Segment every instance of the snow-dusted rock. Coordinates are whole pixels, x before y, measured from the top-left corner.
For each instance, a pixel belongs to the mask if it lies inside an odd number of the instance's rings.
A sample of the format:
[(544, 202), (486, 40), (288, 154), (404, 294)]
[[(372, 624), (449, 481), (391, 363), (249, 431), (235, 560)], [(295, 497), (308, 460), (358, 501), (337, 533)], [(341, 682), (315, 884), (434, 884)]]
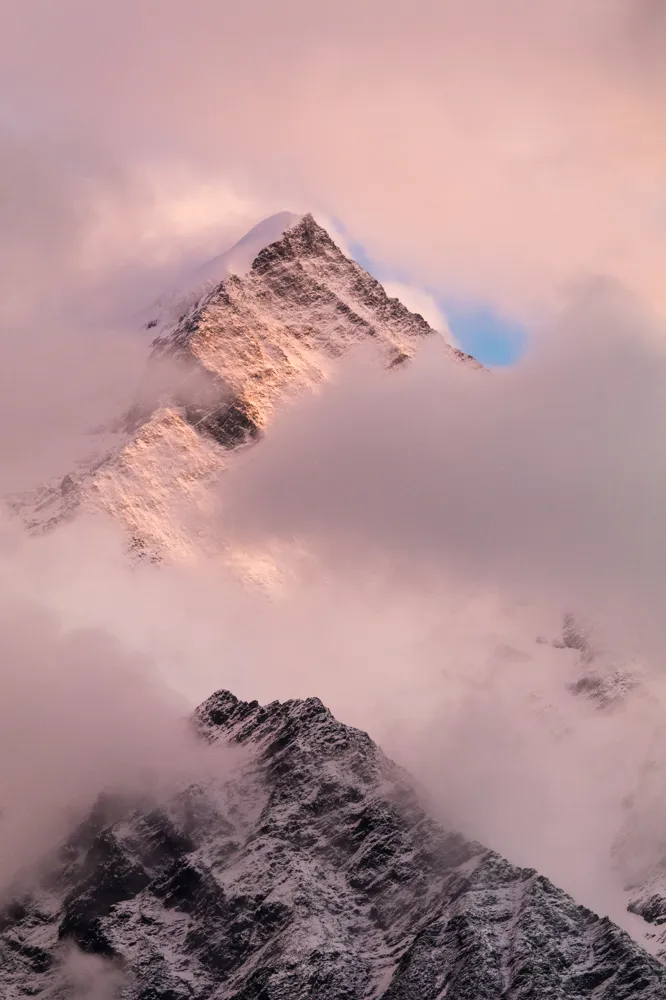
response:
[(441, 829), (429, 816), (407, 775), (384, 756), (366, 734), (338, 723), (317, 699), (270, 704), (246, 703), (221, 690), (196, 710), (196, 726), (209, 743), (229, 742), (246, 748), (243, 767), (232, 779), (197, 781), (160, 806), (104, 797), (60, 849), (36, 890), (6, 905), (0, 916), (0, 956), (4, 998), (57, 996), (67, 970), (58, 959), (71, 945), (99, 962), (100, 971), (122, 970), (121, 996), (129, 1000), (372, 1000), (541, 1000), (545, 998), (612, 1000), (656, 1000), (666, 997), (666, 971), (614, 925), (583, 908), (533, 870), (520, 869), (485, 848)]

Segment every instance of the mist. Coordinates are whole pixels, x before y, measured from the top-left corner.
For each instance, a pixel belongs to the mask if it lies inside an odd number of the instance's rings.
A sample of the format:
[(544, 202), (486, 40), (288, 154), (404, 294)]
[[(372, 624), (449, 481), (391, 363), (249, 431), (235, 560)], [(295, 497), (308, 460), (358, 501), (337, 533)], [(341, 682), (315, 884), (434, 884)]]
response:
[(533, 344), (530, 354), (513, 369), (489, 374), (452, 363), (439, 341), (425, 346), (410, 366), (387, 377), (366, 358), (351, 364), (317, 396), (302, 399), (278, 417), (268, 440), (233, 473), (221, 502), (230, 528), (255, 540), (298, 536), (336, 562), (383, 560), (401, 573), (439, 574), (513, 594), (516, 600), (533, 599), (598, 618), (631, 653), (664, 654), (662, 602), (665, 556), (661, 518), (666, 498), (666, 459), (664, 452), (666, 361), (662, 323), (624, 290), (606, 282), (593, 282), (572, 294), (571, 302)]
[[(4, 807), (0, 888), (51, 847), (103, 786), (167, 785), (198, 762), (183, 722), (194, 705), (220, 686), (251, 700), (317, 695), (344, 721), (365, 729), (423, 782), (445, 821), (549, 875), (586, 903), (623, 920), (620, 890), (662, 857), (666, 820), (660, 794), (663, 771), (664, 553), (666, 372), (663, 287), (666, 46), (664, 8), (647, 0), (595, 0), (589, 3), (471, 0), (405, 5), (370, 1), (336, 6), (198, 3), (196, 18), (175, 1), (98, 3), (1, 0), (0, 79), (11, 102), (0, 107), (1, 495), (62, 477), (99, 443), (141, 390), (150, 337), (141, 328), (146, 309), (187, 270), (226, 249), (259, 219), (277, 210), (315, 211), (334, 219), (446, 330), (431, 292), (489, 303), (530, 325), (530, 351), (515, 369), (489, 374), (454, 365), (440, 340), (388, 377), (367, 357), (345, 364), (330, 385), (279, 413), (266, 438), (221, 477), (205, 529), (234, 551), (273, 563), (280, 586), (267, 594), (203, 551), (186, 565), (128, 565), (125, 537), (102, 519), (79, 518), (45, 537), (28, 539), (16, 525), (1, 525), (0, 803)], [(594, 661), (554, 646), (565, 610), (590, 621)], [(569, 689), (592, 671), (622, 694), (602, 705)], [(82, 992), (90, 974), (75, 955), (68, 966)]]
[[(579, 650), (551, 645), (561, 634), (561, 609), (536, 597), (521, 601), (506, 591), (402, 561), (398, 576), (388, 560), (367, 559), (359, 548), (355, 565), (318, 556), (306, 559), (283, 550), (283, 569), (290, 569), (287, 586), (272, 596), (211, 563), (128, 567), (122, 540), (101, 523), (74, 522), (60, 533), (16, 546), (4, 559), (20, 596), (30, 593), (59, 623), (68, 640), (52, 663), (55, 694), (44, 688), (62, 723), (44, 725), (45, 739), (37, 741), (19, 720), (32, 712), (32, 700), (13, 698), (12, 709), (39, 777), (20, 811), (27, 824), (32, 815), (49, 816), (48, 837), (63, 829), (49, 790), (79, 802), (106, 780), (127, 788), (166, 785), (202, 764), (175, 734), (185, 713), (218, 687), (261, 702), (316, 694), (342, 721), (365, 730), (421, 783), (443, 823), (491, 845), (519, 864), (535, 866), (587, 905), (630, 928), (640, 920), (624, 912), (624, 888), (648, 875), (663, 854), (666, 819), (660, 788), (663, 775), (665, 680), (651, 662), (631, 662), (602, 646), (591, 665), (581, 662)], [(608, 702), (574, 693), (575, 684), (591, 670), (610, 682)], [(39, 679), (23, 646), (15, 646), (14, 668)], [(78, 760), (79, 734), (94, 731), (86, 766)], [(78, 672), (68, 666), (77, 649), (95, 654)], [(96, 707), (100, 694), (108, 707), (99, 721)], [(111, 658), (108, 674), (100, 649)]]
[[(665, 372), (659, 318), (615, 283), (595, 282), (576, 288), (550, 329), (541, 331), (525, 361), (511, 371), (487, 373), (453, 363), (442, 341), (427, 343), (411, 364), (386, 375), (371, 357), (351, 358), (317, 394), (297, 400), (277, 416), (264, 440), (229, 466), (218, 484), (207, 537), (223, 537), (231, 547), (276, 560), (281, 586), (267, 593), (205, 553), (185, 564), (131, 565), (122, 532), (101, 518), (78, 518), (46, 536), (28, 539), (11, 524), (2, 537), (3, 578), (12, 585), (3, 597), (5, 747), (4, 799), (11, 804), (6, 869), (14, 874), (44, 852), (102, 787), (167, 783), (193, 766), (192, 749), (176, 735), (191, 708), (218, 687), (261, 702), (317, 694), (341, 720), (364, 729), (423, 783), (442, 821), (547, 874), (578, 899), (629, 927), (639, 919), (624, 913), (623, 888), (649, 873), (663, 853), (666, 820), (659, 790), (664, 761), (660, 535), (664, 480), (660, 436)], [(566, 609), (590, 620), (594, 660), (586, 664), (575, 649), (554, 648)], [(572, 687), (591, 672), (610, 683), (608, 703), (574, 694)]]
[[(0, 859), (0, 902), (39, 876), (44, 863), (51, 863), (53, 851), (88, 813), (102, 792), (125, 801), (167, 804), (178, 789), (198, 781), (223, 783), (236, 774), (244, 756), (226, 747), (210, 746), (200, 739), (192, 725), (193, 697), (159, 659), (162, 609), (148, 600), (134, 611), (136, 618), (147, 630), (144, 644), (132, 629), (131, 605), (137, 598), (134, 575), (121, 534), (102, 522), (74, 524), (59, 537), (30, 538), (5, 516), (0, 523), (0, 562), (3, 583), (0, 592)], [(180, 653), (184, 652), (188, 626), (181, 624)], [(149, 589), (154, 602), (159, 599), (159, 585), (151, 580)]]
[(0, 800), (2, 804), (2, 847), (0, 851), (0, 886), (2, 890), (29, 865), (37, 863), (104, 790), (126, 789), (141, 792), (154, 791), (194, 760), (194, 743), (186, 727), (187, 706), (160, 684), (146, 662), (124, 650), (113, 637), (101, 631), (85, 630), (63, 633), (57, 620), (37, 605), (4, 599), (0, 624), (3, 667), (1, 685), (1, 747)]
[(3, 373), (3, 391), (0, 397), (0, 492), (2, 496), (61, 477), (92, 455), (104, 450), (109, 432), (142, 390), (152, 334), (144, 328), (156, 301), (196, 265), (227, 248), (256, 221), (258, 208), (233, 195), (223, 183), (194, 183), (189, 175), (184, 180), (175, 167), (165, 174), (127, 161), (122, 152), (93, 134), (84, 140), (53, 124), (35, 130), (28, 120), (8, 126), (0, 119), (0, 222), (3, 228), (0, 243), (0, 363)]

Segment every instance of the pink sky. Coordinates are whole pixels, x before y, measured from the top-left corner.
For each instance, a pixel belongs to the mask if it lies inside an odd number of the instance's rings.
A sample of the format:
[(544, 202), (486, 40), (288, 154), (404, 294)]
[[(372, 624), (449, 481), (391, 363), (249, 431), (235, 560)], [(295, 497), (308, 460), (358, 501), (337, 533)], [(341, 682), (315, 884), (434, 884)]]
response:
[[(330, 5), (260, 0), (241, 5), (211, 0), (123, 0), (95, 3), (2, 0), (1, 91), (11, 97), (0, 142), (14, 191), (6, 222), (15, 227), (13, 272), (36, 234), (73, 260), (91, 252), (116, 260), (160, 258), (174, 233), (179, 246), (232, 230), (237, 234), (257, 217), (277, 209), (319, 209), (340, 218), (375, 259), (400, 266), (417, 282), (487, 300), (510, 311), (538, 317), (555, 304), (562, 284), (591, 272), (611, 274), (663, 309), (662, 264), (666, 250), (664, 175), (666, 162), (666, 12), (651, 0), (504, 0), (417, 0), (412, 4), (367, 0)], [(14, 170), (18, 147), (22, 169)]]

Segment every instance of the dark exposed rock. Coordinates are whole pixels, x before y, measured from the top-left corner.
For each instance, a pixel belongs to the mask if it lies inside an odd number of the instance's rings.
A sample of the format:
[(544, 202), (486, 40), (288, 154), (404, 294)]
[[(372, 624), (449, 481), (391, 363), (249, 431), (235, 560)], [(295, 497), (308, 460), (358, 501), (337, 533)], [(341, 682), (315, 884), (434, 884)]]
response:
[(639, 900), (631, 902), (628, 907), (630, 911), (641, 916), (649, 923), (657, 925), (666, 924), (666, 898), (658, 894), (654, 894), (645, 900)]
[(566, 648), (575, 649), (581, 652), (581, 654), (587, 657), (591, 657), (591, 649), (589, 639), (583, 627), (576, 619), (574, 615), (570, 613), (565, 613), (563, 620), (563, 625), (562, 640), (563, 644)]
[(225, 448), (232, 449), (260, 437), (261, 431), (251, 405), (241, 397), (226, 401), (210, 412), (200, 405), (185, 407), (186, 420), (201, 433), (207, 434)]
[(71, 474), (66, 474), (61, 481), (60, 486), (61, 493), (64, 495), (68, 493), (76, 487), (76, 482), (74, 478)]

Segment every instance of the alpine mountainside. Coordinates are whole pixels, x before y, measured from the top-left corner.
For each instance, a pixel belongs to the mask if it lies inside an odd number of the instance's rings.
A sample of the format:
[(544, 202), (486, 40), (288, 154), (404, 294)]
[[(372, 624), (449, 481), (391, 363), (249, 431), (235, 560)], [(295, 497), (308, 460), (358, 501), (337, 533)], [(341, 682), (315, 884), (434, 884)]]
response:
[[(0, 914), (0, 959), (3, 999), (68, 997), (66, 955), (97, 962), (108, 1000), (358, 1000), (583, 1000), (662, 1000), (666, 995), (666, 970), (609, 921), (581, 907), (536, 871), (518, 868), (490, 850), (441, 828), (430, 816), (407, 774), (386, 758), (366, 734), (337, 722), (317, 698), (259, 706), (220, 690), (194, 713), (197, 733), (220, 758), (220, 774), (193, 781), (159, 803), (128, 801), (107, 792), (45, 865), (37, 883), (6, 902)], [(233, 773), (222, 765), (225, 744), (235, 745), (240, 755)]]
[[(410, 312), (398, 299), (389, 298), (380, 284), (338, 248), (326, 231), (308, 214), (301, 218), (282, 213), (254, 230), (231, 250), (191, 275), (182, 289), (156, 305), (143, 325), (157, 334), (136, 399), (116, 427), (116, 446), (78, 470), (70, 470), (60, 482), (15, 499), (15, 507), (33, 530), (48, 528), (81, 508), (109, 513), (128, 530), (134, 549), (161, 558), (175, 558), (193, 548), (191, 521), (183, 524), (182, 510), (194, 511), (206, 502), (206, 486), (227, 466), (235, 449), (262, 436), (276, 407), (295, 394), (314, 389), (349, 349), (364, 343), (373, 346), (387, 368), (408, 360), (426, 338), (433, 338), (454, 362), (480, 367), (471, 357), (448, 345), (419, 315)], [(260, 249), (262, 240), (287, 226), (279, 237)]]

